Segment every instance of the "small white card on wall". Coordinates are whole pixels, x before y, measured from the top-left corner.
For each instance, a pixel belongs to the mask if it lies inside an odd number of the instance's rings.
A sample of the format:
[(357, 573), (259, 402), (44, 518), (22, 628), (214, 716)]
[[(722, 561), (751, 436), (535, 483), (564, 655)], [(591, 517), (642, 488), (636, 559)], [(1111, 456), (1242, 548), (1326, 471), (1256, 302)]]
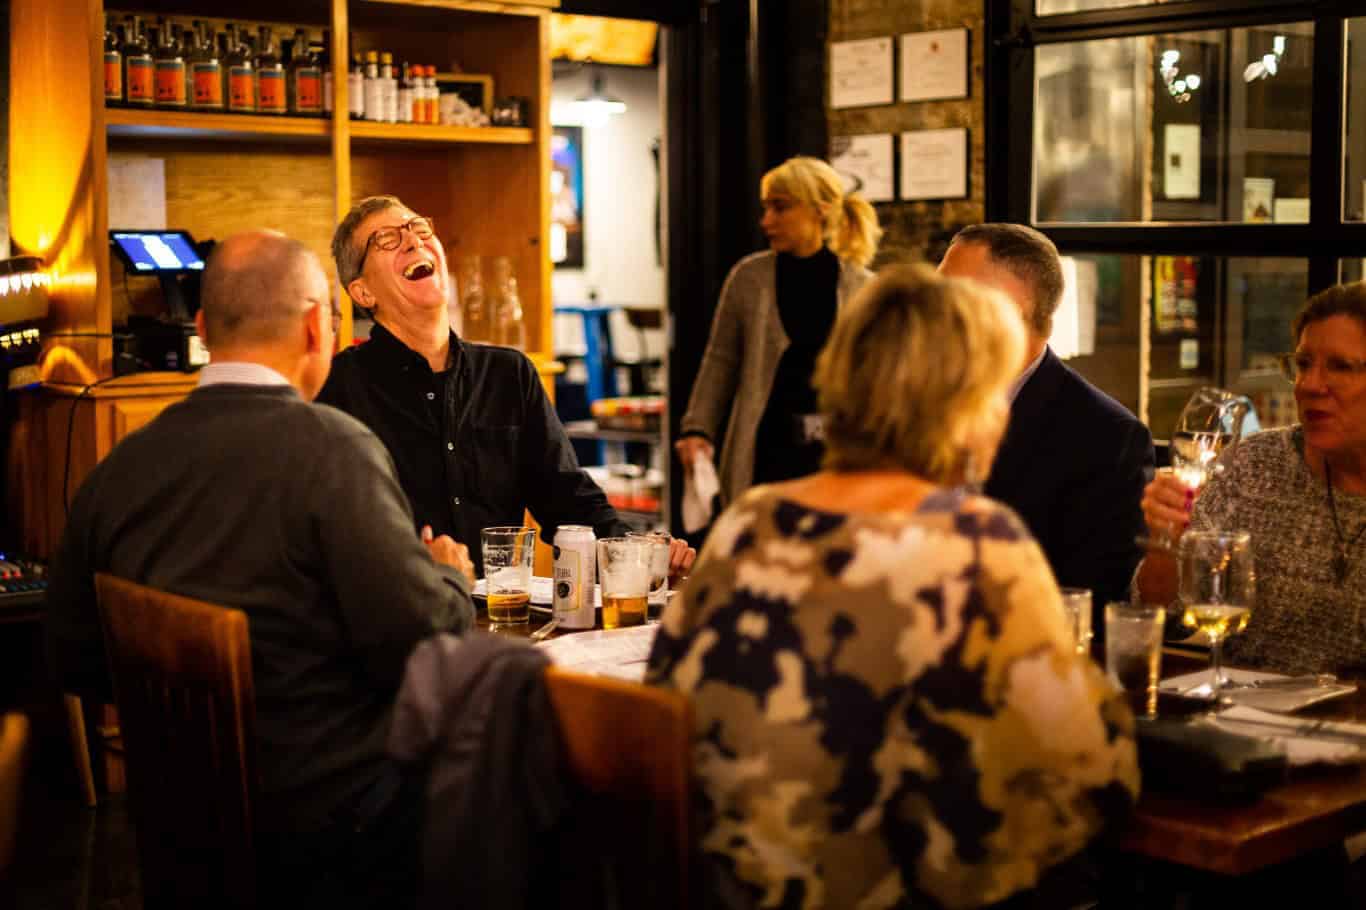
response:
[(895, 200), (895, 189), (893, 168), (894, 138), (891, 134), (836, 137), (831, 139), (831, 164), (844, 180), (846, 192), (857, 192), (870, 202), (884, 202)]
[(968, 197), (969, 131), (965, 128), (951, 128), (901, 133), (901, 196), (902, 200), (956, 199)]
[(1165, 199), (1200, 199), (1201, 167), (1200, 126), (1196, 124), (1166, 124), (1164, 131), (1164, 150), (1163, 155), (1164, 193)]
[(1309, 223), (1310, 217), (1310, 202), (1309, 198), (1277, 197), (1274, 202), (1274, 222), (1279, 223)]
[(891, 36), (871, 39), (832, 43), (830, 53), (830, 104), (832, 108), (845, 108), (889, 104), (893, 103), (893, 46)]
[(905, 34), (901, 36), (900, 100), (904, 102), (945, 99), (961, 99), (969, 96), (969, 29), (963, 28)]

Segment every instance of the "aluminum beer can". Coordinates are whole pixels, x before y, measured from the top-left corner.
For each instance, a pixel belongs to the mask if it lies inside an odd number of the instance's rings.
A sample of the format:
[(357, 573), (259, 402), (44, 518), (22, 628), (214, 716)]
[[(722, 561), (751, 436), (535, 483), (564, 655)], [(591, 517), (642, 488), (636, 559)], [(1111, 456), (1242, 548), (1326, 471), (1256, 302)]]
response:
[(554, 568), (553, 610), (561, 628), (572, 629), (589, 629), (595, 625), (594, 595), (596, 574), (595, 534), (591, 527), (580, 525), (563, 525), (558, 528), (553, 540)]

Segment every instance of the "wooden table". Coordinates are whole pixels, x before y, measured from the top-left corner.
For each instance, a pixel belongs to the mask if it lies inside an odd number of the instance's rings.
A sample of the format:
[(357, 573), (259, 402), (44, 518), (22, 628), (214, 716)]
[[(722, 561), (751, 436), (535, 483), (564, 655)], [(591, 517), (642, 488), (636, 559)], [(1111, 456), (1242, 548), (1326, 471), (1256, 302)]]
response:
[[(1151, 858), (1221, 874), (1241, 875), (1321, 849), (1339, 845), (1348, 837), (1366, 830), (1366, 767), (1294, 769), (1286, 782), (1265, 791), (1251, 802), (1232, 805), (1202, 803), (1192, 796), (1144, 791), (1131, 824), (1120, 838), (1119, 849)], [(1366, 690), (1313, 708), (1297, 715), (1361, 721), (1366, 720)], [(1162, 676), (1169, 677), (1208, 666), (1205, 660), (1169, 651), (1164, 654)]]

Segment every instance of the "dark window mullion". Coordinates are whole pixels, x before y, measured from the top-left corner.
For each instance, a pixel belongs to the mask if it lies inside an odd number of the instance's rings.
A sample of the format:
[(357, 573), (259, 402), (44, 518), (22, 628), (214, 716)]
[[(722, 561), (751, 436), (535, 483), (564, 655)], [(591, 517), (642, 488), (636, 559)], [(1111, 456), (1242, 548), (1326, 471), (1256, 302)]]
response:
[[(1344, 183), (1343, 165), (1346, 82), (1346, 24), (1339, 15), (1317, 17), (1315, 21), (1313, 72), (1313, 104), (1311, 126), (1310, 189), (1310, 223), (1312, 231), (1320, 237), (1336, 236), (1345, 227), (1342, 220)], [(1310, 261), (1309, 288), (1311, 294), (1337, 283), (1339, 270), (1336, 256), (1316, 255)]]

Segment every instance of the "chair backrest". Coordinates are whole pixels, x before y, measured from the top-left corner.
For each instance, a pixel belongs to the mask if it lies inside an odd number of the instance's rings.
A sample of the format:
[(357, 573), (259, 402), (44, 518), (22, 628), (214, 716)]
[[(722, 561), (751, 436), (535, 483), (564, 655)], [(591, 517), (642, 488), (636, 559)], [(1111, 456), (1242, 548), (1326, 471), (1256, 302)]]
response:
[(12, 859), (18, 820), (24, 760), (28, 737), (28, 721), (22, 714), (14, 713), (0, 716), (0, 879), (3, 879)]
[(253, 678), (247, 620), (244, 612), (173, 595), (100, 573), (96, 585), (106, 646), (112, 672), (127, 763), (130, 803), (140, 858), (144, 904), (149, 907), (247, 907), (256, 904), (256, 869), (253, 840), (253, 808), (257, 791)]
[(586, 676), (551, 667), (546, 670), (546, 685), (556, 718), (566, 761), (579, 786), (590, 796), (594, 836), (590, 849), (613, 865), (619, 892), (630, 897), (629, 905), (659, 909), (688, 907), (693, 855), (690, 831), (691, 713), (688, 701), (676, 693), (610, 679)]

